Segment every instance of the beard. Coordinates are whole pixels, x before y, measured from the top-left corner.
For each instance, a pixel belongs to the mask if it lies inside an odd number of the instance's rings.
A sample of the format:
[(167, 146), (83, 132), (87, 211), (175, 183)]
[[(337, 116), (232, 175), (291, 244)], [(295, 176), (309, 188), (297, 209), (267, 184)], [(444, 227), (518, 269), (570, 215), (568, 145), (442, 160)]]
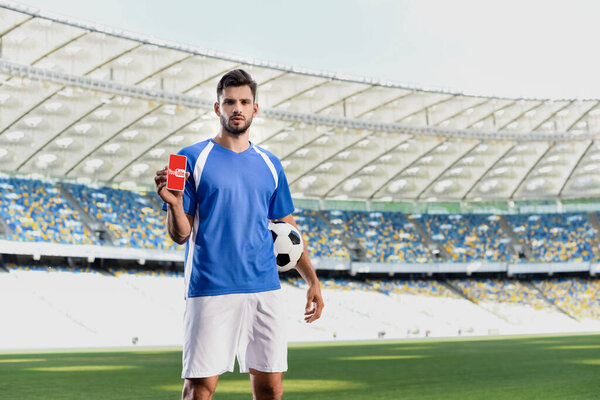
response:
[(230, 134), (234, 136), (239, 136), (245, 133), (249, 128), (252, 122), (252, 117), (249, 119), (244, 119), (245, 123), (241, 126), (233, 126), (229, 120), (225, 116), (221, 115), (220, 118), (220, 122), (224, 130)]

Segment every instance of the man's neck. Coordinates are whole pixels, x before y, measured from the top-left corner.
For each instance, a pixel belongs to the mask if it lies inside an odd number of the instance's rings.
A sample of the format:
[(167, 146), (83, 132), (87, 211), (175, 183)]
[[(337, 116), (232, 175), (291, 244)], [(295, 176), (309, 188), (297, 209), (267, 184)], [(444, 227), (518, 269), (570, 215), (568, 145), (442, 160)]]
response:
[(231, 135), (226, 131), (222, 130), (212, 139), (217, 143), (222, 146), (236, 153), (240, 153), (246, 150), (250, 147), (249, 138), (249, 129), (244, 134), (240, 135)]

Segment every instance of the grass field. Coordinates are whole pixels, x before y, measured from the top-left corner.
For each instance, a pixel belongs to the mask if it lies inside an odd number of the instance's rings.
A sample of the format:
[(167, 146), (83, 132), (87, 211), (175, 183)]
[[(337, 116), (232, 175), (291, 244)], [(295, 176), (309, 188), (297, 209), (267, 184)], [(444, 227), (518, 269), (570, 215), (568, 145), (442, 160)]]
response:
[[(289, 351), (290, 370), (284, 378), (284, 399), (442, 399), (446, 400), (491, 399), (569, 399), (600, 399), (600, 335), (576, 335), (572, 336), (536, 336), (507, 338), (401, 341), (307, 344), (291, 345)], [(111, 399), (179, 399), (182, 382), (180, 378), (181, 354), (178, 348), (107, 350), (83, 350), (56, 352), (0, 352), (0, 400), (20, 399)], [(221, 376), (215, 399), (251, 399), (247, 375), (234, 372)]]

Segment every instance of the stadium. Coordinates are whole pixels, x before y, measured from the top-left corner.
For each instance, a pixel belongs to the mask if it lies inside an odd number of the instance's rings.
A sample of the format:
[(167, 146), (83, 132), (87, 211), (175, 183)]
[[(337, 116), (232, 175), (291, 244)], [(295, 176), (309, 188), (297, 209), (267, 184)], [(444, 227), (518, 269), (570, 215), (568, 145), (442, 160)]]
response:
[[(153, 175), (181, 148), (214, 136), (219, 122), (213, 111), (215, 84), (225, 72), (242, 67), (258, 81), (261, 110), (252, 127), (252, 141), (281, 158), (296, 208), (294, 213), (322, 285), (327, 310), (319, 322), (304, 324), (305, 283), (294, 270), (280, 275), (285, 297), (291, 368), (286, 377), (286, 398), (449, 398), (589, 399), (596, 397), (600, 322), (600, 177), (600, 104), (598, 100), (484, 97), (443, 90), (431, 90), (233, 56), (83, 22), (10, 3), (0, 2), (0, 398), (77, 398), (90, 384), (95, 390), (82, 398), (177, 398), (179, 391), (184, 249), (166, 235), (164, 214), (154, 186)], [(223, 378), (222, 398), (248, 398), (250, 385), (236, 374)], [(30, 385), (31, 379), (41, 383), (43, 390)]]

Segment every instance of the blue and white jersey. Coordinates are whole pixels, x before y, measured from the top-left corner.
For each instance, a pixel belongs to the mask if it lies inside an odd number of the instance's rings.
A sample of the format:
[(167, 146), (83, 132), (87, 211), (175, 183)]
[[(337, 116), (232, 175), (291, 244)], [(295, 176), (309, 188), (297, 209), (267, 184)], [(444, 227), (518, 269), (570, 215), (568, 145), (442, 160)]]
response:
[(280, 284), (273, 249), (272, 236), (268, 228), (269, 219), (278, 219), (291, 214), (294, 209), (286, 177), (280, 162), (273, 154), (251, 143), (249, 148), (241, 153), (233, 152), (210, 139), (185, 148), (178, 153), (187, 157), (187, 172), (191, 172), (184, 189), (183, 204), (185, 213), (194, 216), (194, 224), (190, 238), (186, 245), (185, 264), (185, 297), (209, 296), (236, 293), (251, 293), (280, 289)]

